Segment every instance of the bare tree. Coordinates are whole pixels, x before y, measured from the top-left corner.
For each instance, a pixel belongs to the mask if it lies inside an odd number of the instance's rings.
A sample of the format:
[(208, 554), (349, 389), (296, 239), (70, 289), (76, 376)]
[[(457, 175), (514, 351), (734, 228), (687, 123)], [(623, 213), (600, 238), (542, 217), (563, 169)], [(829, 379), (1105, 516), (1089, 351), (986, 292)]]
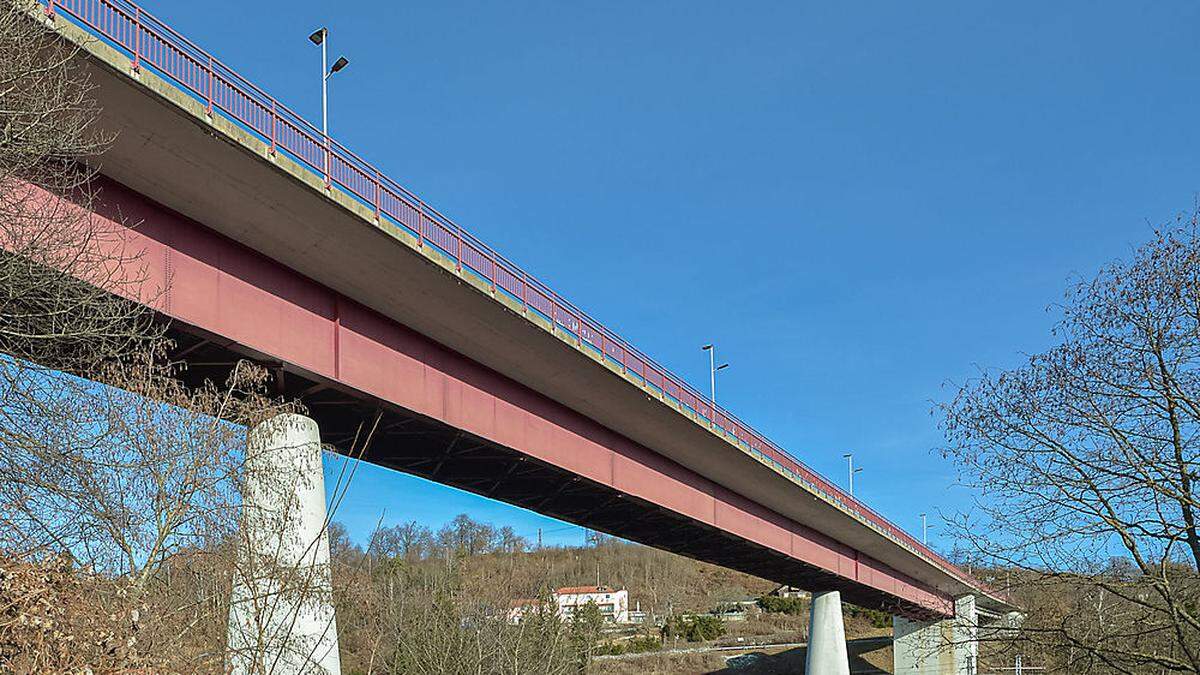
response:
[(0, 2), (0, 324), (0, 350), (16, 358), (81, 373), (101, 362), (119, 356), (160, 334), (145, 306), (119, 298), (117, 291), (139, 289), (141, 279), (135, 264), (138, 252), (126, 250), (122, 230), (93, 216), (92, 207), (97, 197), (93, 182), (94, 170), (86, 161), (100, 154), (111, 140), (96, 128), (98, 109), (92, 95), (93, 85), (79, 64), (78, 46), (69, 45), (33, 19), (38, 3), (19, 0)]
[(965, 480), (981, 494), (975, 510), (954, 520), (957, 532), (993, 570), (999, 583), (1009, 581), (1030, 615), (1014, 647), (1044, 651), (1052, 666), (1075, 672), (1197, 672), (1200, 668), (1200, 538), (1196, 484), (1200, 476), (1200, 239), (1194, 214), (1137, 250), (1129, 260), (1109, 264), (1093, 279), (1081, 281), (1068, 291), (1055, 334), (1060, 344), (1003, 373), (986, 372), (959, 389), (953, 400), (939, 407), (947, 440), (944, 452), (957, 463)]
[(0, 361), (0, 483), (0, 547), (22, 557), (65, 551), (99, 572), (125, 576), (141, 587), (156, 574), (162, 564), (178, 552), (216, 546), (234, 534), (245, 453), (244, 425), (283, 408), (260, 393), (267, 373), (247, 363), (240, 366), (225, 386), (208, 385), (188, 390), (149, 354), (140, 362), (126, 360), (105, 369), (101, 376), (110, 386), (64, 374), (47, 372), (31, 378), (20, 364)]
[(412, 562), (432, 555), (435, 544), (433, 534), (429, 528), (415, 521), (410, 521), (405, 523), (379, 528), (373, 533), (369, 548), (371, 555), (386, 559), (397, 559)]

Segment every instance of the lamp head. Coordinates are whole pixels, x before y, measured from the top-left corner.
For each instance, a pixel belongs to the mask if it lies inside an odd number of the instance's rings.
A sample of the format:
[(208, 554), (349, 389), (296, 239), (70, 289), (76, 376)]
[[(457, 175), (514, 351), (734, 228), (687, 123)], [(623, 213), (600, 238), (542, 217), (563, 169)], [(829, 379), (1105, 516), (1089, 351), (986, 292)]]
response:
[(321, 45), (324, 41), (328, 28), (322, 27), (310, 34), (308, 39), (315, 45)]
[(712, 344), (706, 344), (702, 346), (702, 350), (710, 350), (714, 347), (713, 346)]
[(338, 72), (346, 67), (350, 63), (344, 56), (340, 56), (335, 62), (331, 68), (330, 73), (331, 74)]

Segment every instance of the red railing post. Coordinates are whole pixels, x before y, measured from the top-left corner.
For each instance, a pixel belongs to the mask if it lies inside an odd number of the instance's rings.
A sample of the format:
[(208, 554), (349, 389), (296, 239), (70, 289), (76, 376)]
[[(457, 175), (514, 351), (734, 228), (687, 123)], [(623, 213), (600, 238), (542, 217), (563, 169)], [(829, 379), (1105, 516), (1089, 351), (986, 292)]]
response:
[(277, 101), (272, 97), (271, 124), (271, 151), (272, 156), (276, 155), (277, 151), (278, 122), (279, 118), (277, 111)]
[(462, 269), (462, 253), (463, 233), (461, 227), (456, 227), (456, 271), (461, 273)]
[(374, 201), (375, 213), (375, 218), (377, 222), (381, 220), (381, 202), (382, 176), (377, 168), (374, 173), (375, 187)]
[(330, 140), (328, 134), (322, 134), (323, 138), (323, 162), (324, 184), (326, 190), (331, 189), (330, 166)]
[(523, 307), (523, 313), (528, 317), (528, 301), (527, 297), (528, 283), (527, 273), (522, 272), (522, 286), (521, 295)]
[(213, 113), (214, 83), (214, 68), (213, 57), (209, 54), (207, 68), (207, 83), (206, 112), (210, 118)]
[(135, 33), (134, 48), (134, 61), (132, 67), (133, 72), (140, 72), (141, 31), (141, 11), (140, 6), (135, 6), (135, 22), (134, 29)]
[(48, 0), (47, 5), (45, 9), (45, 13), (48, 17), (53, 18), (55, 17), (55, 0)]
[(419, 208), (418, 212), (417, 225), (418, 240), (419, 247), (423, 247), (424, 242), (423, 227), (425, 208), (424, 202), (418, 199), (418, 204)]

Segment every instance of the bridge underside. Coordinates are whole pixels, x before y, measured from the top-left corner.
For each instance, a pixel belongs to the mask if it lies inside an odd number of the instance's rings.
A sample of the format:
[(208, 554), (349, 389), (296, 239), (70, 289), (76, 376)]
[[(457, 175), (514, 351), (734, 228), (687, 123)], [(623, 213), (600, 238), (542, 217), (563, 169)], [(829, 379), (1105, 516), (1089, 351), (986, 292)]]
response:
[(642, 544), (801, 588), (839, 590), (847, 602), (918, 620), (938, 619), (938, 613), (877, 591), (745, 539), (504, 446), (470, 434), (428, 417), (321, 382), (288, 366), (184, 324), (173, 321), (170, 332), (177, 345), (176, 358), (188, 366), (182, 377), (193, 384), (224, 381), (236, 361), (249, 358), (272, 371), (278, 394), (302, 401), (321, 428), (322, 441), (349, 455), (374, 426), (374, 434), (361, 459)]

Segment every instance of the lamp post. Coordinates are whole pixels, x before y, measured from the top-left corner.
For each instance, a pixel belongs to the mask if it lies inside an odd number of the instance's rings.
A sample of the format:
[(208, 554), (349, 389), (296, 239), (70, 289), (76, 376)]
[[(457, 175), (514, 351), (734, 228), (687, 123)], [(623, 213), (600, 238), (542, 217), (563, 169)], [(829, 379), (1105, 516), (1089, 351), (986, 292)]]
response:
[(927, 518), (927, 514), (923, 512), (920, 516), (922, 524), (922, 544), (927, 546), (928, 544), (927, 538), (928, 532)]
[(702, 346), (702, 350), (707, 351), (710, 357), (710, 401), (715, 409), (716, 404), (715, 391), (715, 377), (717, 372), (729, 367), (730, 363), (724, 363), (717, 366), (715, 356), (715, 344), (707, 344)]
[(847, 459), (848, 463), (849, 491), (850, 496), (854, 497), (854, 478), (855, 474), (860, 472), (864, 469), (854, 467), (853, 458), (853, 453), (847, 453), (842, 456)]
[(348, 59), (340, 55), (331, 68), (327, 64), (328, 31), (327, 27), (322, 27), (310, 34), (309, 39), (313, 44), (321, 47), (321, 75), (322, 97), (322, 130), (323, 158), (323, 169), (326, 190), (330, 187), (329, 155), (328, 114), (328, 97), (327, 93), (329, 77), (345, 68), (349, 63)]
[(328, 105), (327, 84), (329, 77), (345, 68), (349, 63), (348, 59), (340, 55), (331, 68), (327, 65), (328, 28), (322, 27), (310, 34), (309, 39), (313, 44), (321, 47), (321, 60), (322, 104), (322, 134), (328, 136)]

